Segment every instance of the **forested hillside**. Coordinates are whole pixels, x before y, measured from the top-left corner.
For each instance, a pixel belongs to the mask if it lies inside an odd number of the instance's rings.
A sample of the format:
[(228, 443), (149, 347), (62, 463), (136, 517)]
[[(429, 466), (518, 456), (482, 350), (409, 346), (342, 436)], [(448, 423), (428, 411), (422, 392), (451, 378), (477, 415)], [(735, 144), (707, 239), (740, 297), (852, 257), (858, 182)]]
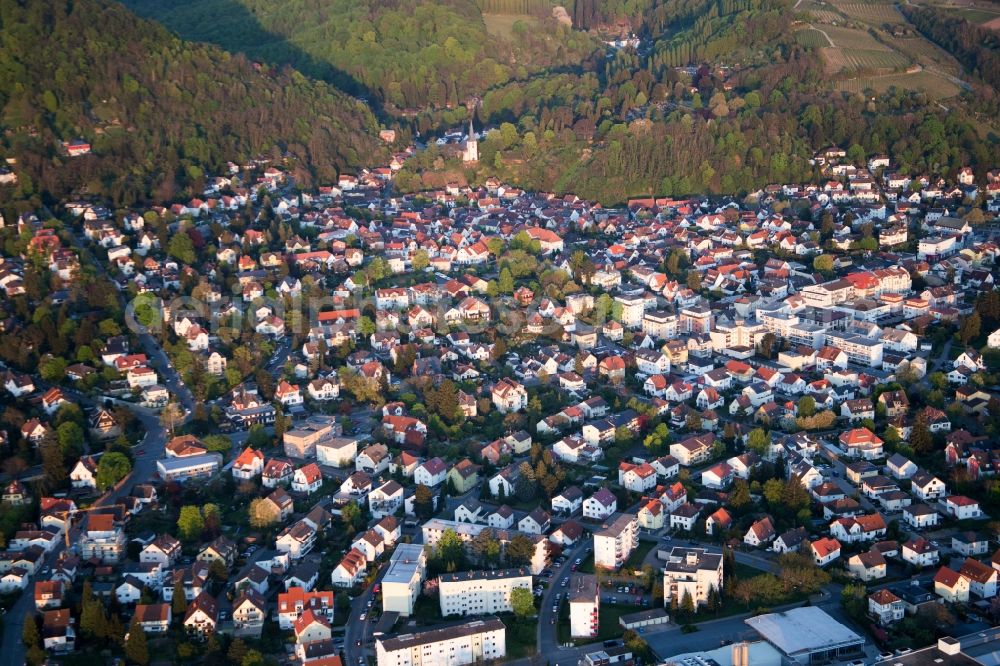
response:
[[(854, 147), (862, 154), (890, 153), (904, 172), (947, 173), (969, 164), (991, 166), (1000, 154), (995, 137), (985, 140), (963, 113), (946, 113), (921, 94), (898, 91), (875, 100), (832, 93), (825, 87), (823, 63), (814, 50), (804, 48), (793, 39), (788, 5), (774, 0), (716, 0), (698, 3), (668, 0), (664, 4), (675, 19), (653, 45), (649, 57), (623, 50), (594, 72), (559, 73), (493, 89), (484, 98), (480, 113), (489, 125), (500, 125), (481, 144), (477, 179), (493, 175), (531, 189), (568, 192), (614, 204), (644, 194), (681, 195), (700, 193), (741, 194), (775, 182), (801, 182), (819, 177), (810, 163), (815, 151), (827, 145)], [(413, 188), (440, 184), (431, 166), (437, 158), (432, 150), (407, 166), (397, 179), (400, 188)], [(682, 66), (700, 65), (693, 74)]]
[(390, 111), (431, 107), (457, 106), (491, 88), (546, 68), (576, 65), (595, 48), (595, 41), (584, 32), (576, 32), (540, 12), (530, 26), (524, 22), (514, 26), (514, 34), (505, 36), (489, 33), (476, 0), (287, 0), (277, 3), (266, 0), (190, 0), (168, 3), (158, 0), (124, 0), (140, 14), (157, 19), (185, 38), (214, 43), (224, 48), (265, 62), (290, 64), (307, 74), (332, 81), (342, 88), (391, 107)]
[[(182, 42), (158, 25), (140, 19), (117, 3), (100, 0), (82, 0), (45, 2), (0, 0), (0, 108), (5, 128), (3, 152), (19, 159), (20, 191), (4, 188), (7, 197), (47, 192), (57, 195), (80, 189), (109, 196), (118, 204), (154, 197), (164, 201), (190, 185), (199, 185), (205, 168), (218, 168), (226, 161), (287, 154), (290, 166), (305, 184), (335, 180), (338, 169), (372, 163), (381, 148), (376, 138), (378, 126), (368, 107), (326, 84), (311, 81), (288, 68), (263, 68), (216, 48)], [(93, 144), (93, 155), (66, 158), (60, 143), (80, 138)]]
[(929, 7), (919, 7), (901, 6), (901, 10), (920, 32), (953, 55), (969, 73), (995, 88), (1000, 88), (1000, 34), (995, 30), (975, 25), (966, 20), (944, 14), (941, 10)]

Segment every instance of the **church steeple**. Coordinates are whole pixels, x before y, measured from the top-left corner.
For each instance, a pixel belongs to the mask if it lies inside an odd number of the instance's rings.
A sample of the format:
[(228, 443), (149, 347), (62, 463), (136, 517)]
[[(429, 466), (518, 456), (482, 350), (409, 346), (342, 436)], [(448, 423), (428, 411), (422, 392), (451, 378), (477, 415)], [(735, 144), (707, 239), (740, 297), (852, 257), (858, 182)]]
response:
[(478, 142), (474, 130), (472, 116), (470, 111), (470, 117), (469, 121), (468, 134), (463, 155), (463, 162), (478, 162)]

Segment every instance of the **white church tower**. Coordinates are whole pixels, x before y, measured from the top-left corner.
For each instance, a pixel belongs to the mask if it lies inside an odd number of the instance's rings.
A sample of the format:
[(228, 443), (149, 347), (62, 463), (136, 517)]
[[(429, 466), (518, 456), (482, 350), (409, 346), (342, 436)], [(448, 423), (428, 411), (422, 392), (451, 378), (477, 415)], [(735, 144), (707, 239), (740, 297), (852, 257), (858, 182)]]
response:
[(478, 142), (473, 127), (471, 115), (470, 116), (468, 135), (463, 153), (463, 162), (469, 163), (472, 162), (478, 162), (479, 158), (478, 147)]

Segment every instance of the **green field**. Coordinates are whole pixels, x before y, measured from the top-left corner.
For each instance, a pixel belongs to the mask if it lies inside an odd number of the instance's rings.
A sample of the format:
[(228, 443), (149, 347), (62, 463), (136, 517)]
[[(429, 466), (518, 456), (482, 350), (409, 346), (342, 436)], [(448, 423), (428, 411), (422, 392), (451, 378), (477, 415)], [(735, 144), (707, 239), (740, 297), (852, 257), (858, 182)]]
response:
[(505, 38), (512, 38), (514, 24), (520, 21), (524, 23), (529, 30), (535, 29), (538, 25), (538, 21), (535, 17), (527, 15), (484, 14), (483, 17), (486, 29), (490, 34)]

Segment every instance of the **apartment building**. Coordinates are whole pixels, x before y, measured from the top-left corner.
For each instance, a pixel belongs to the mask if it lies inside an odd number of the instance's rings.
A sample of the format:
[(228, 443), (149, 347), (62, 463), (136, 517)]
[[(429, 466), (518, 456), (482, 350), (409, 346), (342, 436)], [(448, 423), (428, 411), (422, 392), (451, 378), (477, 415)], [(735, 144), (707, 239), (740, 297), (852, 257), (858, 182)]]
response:
[(847, 354), (849, 360), (854, 363), (871, 367), (881, 366), (883, 358), (883, 343), (878, 340), (847, 332), (831, 332), (826, 333), (826, 344), (838, 348)]
[(285, 455), (295, 458), (308, 459), (316, 457), (316, 447), (319, 442), (325, 439), (340, 436), (342, 431), (341, 426), (333, 416), (314, 415), (296, 425), (291, 429), (285, 432), (283, 436), (283, 444)]
[(600, 529), (594, 532), (594, 551), (595, 565), (617, 570), (627, 561), (632, 551), (638, 545), (638, 536), (637, 519), (635, 515), (623, 513), (611, 516)]
[(376, 640), (376, 653), (378, 666), (461, 666), (466, 664), (502, 661), (506, 655), (506, 628), (496, 616), (484, 619), (433, 628)]
[(696, 607), (707, 603), (711, 588), (721, 591), (723, 583), (723, 562), (721, 554), (709, 552), (703, 548), (673, 547), (669, 553), (664, 568), (664, 603), (668, 608), (675, 597), (680, 604), (685, 594), (689, 594)]
[(598, 584), (596, 576), (592, 575), (579, 574), (573, 576), (570, 581), (570, 589), (568, 593), (568, 597), (570, 608), (570, 617), (571, 637), (576, 638), (592, 638), (597, 635), (599, 626), (599, 617), (600, 597)]
[(381, 579), (383, 612), (394, 611), (403, 616), (412, 615), (415, 602), (420, 592), (426, 571), (426, 554), (421, 544), (399, 544), (393, 554), (386, 575)]
[(523, 568), (485, 571), (473, 571), (439, 575), (439, 607), (443, 616), (456, 615), (476, 615), (512, 612), (511, 594), (514, 589), (521, 588), (530, 591), (532, 587), (532, 577), (529, 570)]

